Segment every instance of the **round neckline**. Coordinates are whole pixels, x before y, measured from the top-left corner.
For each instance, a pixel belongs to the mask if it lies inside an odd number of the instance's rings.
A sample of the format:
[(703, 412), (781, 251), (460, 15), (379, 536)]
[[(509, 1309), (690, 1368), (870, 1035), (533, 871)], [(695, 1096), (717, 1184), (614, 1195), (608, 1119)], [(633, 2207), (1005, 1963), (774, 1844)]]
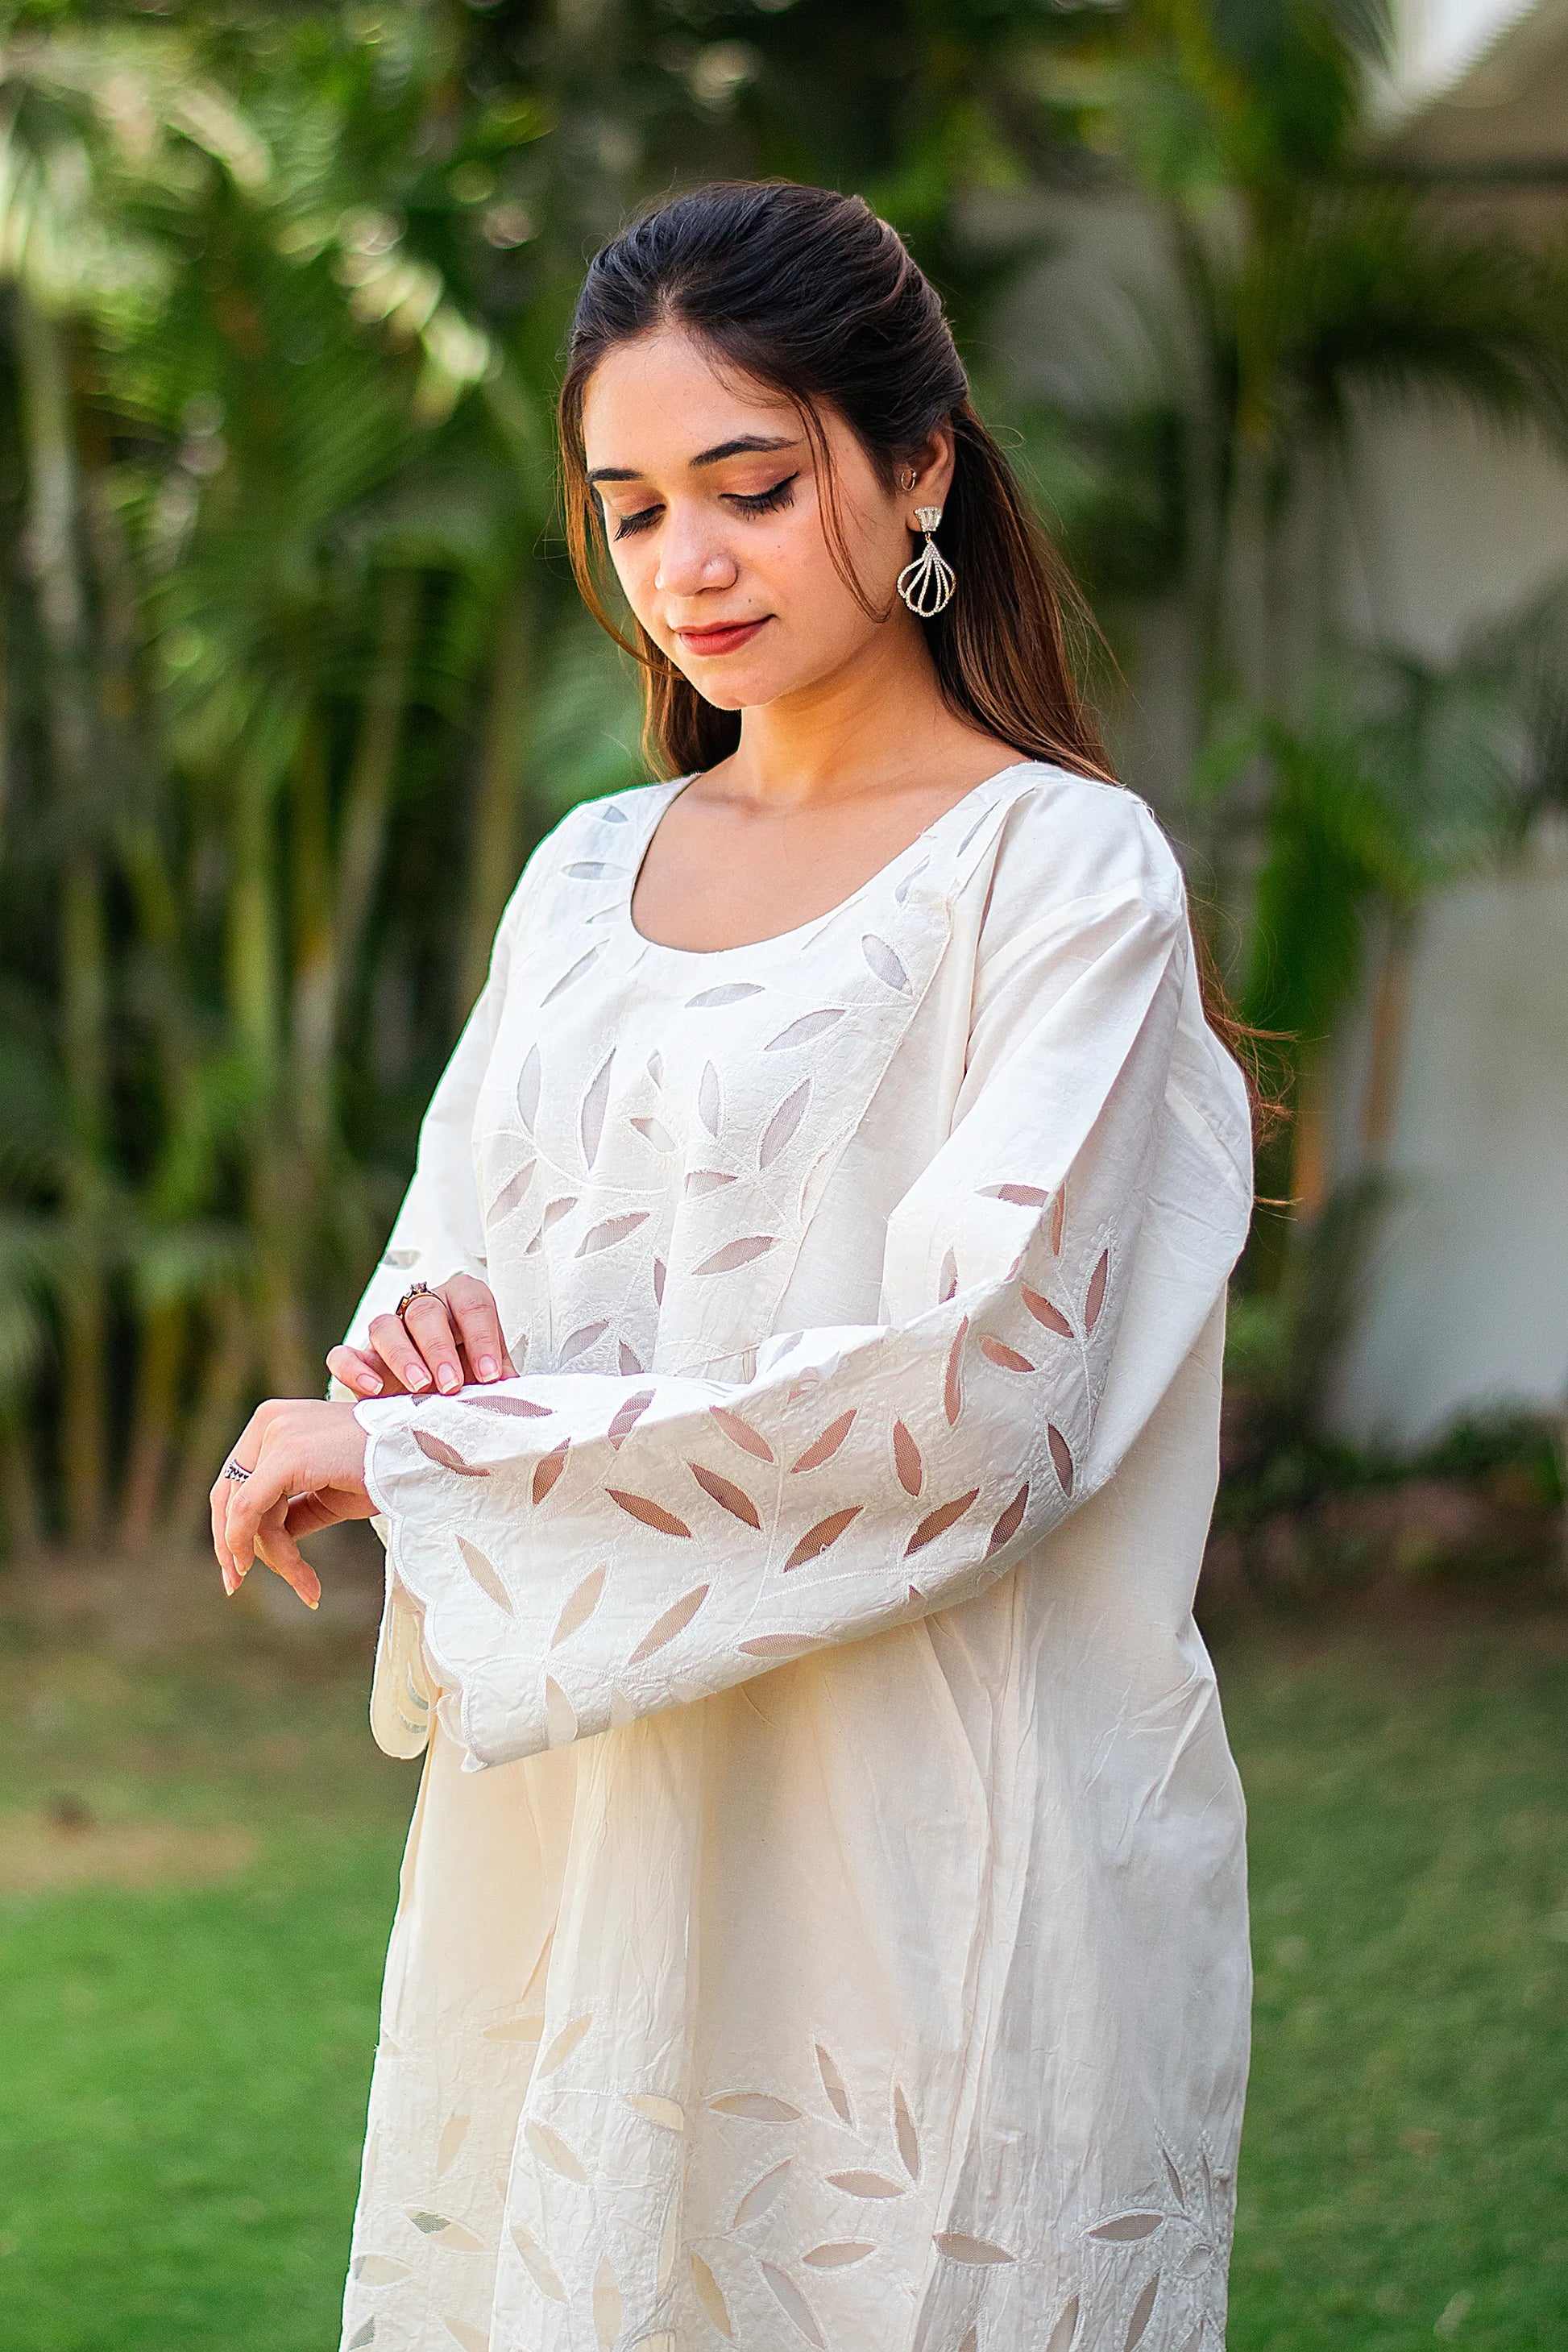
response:
[(640, 835), (629, 880), (616, 900), (616, 915), (633, 947), (646, 956), (663, 958), (677, 963), (710, 965), (723, 959), (752, 955), (796, 943), (848, 910), (890, 877), (913, 855), (930, 845), (939, 831), (1005, 778), (1039, 762), (1021, 758), (981, 780), (838, 903), (797, 926), (756, 940), (708, 950), (679, 947), (649, 939), (637, 928), (631, 910), (637, 884), (659, 821), (680, 790), (694, 780), (697, 772), (675, 779), (655, 810), (652, 822)]

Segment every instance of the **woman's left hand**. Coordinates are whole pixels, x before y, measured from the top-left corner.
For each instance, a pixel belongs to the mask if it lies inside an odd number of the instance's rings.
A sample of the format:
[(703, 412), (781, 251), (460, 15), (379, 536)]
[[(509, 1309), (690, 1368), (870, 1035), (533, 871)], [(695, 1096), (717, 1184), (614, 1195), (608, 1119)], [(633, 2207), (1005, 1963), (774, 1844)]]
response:
[[(275, 1398), (260, 1404), (237, 1440), (210, 1493), (214, 1546), (226, 1591), (232, 1596), (257, 1558), (281, 1577), (312, 1610), (319, 1604), (321, 1580), (299, 1550), (297, 1538), (346, 1519), (373, 1517), (377, 1507), (363, 1482), (366, 1440), (352, 1402)], [(248, 1473), (242, 1481), (227, 1475), (230, 1464)]]

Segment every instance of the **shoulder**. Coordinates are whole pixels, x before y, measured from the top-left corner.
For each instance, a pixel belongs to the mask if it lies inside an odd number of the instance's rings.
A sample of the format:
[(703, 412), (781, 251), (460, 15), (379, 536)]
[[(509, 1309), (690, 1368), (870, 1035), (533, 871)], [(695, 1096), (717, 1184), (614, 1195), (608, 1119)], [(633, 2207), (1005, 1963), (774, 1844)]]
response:
[(503, 932), (512, 932), (523, 919), (541, 918), (552, 887), (558, 879), (600, 874), (606, 879), (626, 868), (658, 803), (673, 788), (666, 782), (653, 782), (571, 804), (535, 845), (525, 862), (500, 920)]
[(1141, 902), (1167, 921), (1185, 921), (1186, 894), (1183, 869), (1172, 842), (1149, 803), (1125, 786), (1094, 779), (1044, 762), (1027, 762), (1007, 775), (1001, 796), (988, 876), (986, 929), (1033, 927), (1055, 915), (1067, 919), (1077, 903), (1117, 899)]

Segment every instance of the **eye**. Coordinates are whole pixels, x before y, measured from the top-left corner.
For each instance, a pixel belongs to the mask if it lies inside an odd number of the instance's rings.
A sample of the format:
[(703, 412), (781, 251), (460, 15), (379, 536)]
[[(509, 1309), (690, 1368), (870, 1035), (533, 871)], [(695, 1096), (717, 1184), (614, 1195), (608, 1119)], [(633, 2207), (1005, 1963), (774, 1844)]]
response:
[(730, 494), (728, 502), (748, 513), (761, 514), (786, 507), (793, 502), (793, 486), (799, 478), (798, 471), (783, 478), (766, 490), (753, 494)]
[(659, 513), (659, 508), (656, 505), (619, 518), (614, 535), (617, 541), (648, 528)]

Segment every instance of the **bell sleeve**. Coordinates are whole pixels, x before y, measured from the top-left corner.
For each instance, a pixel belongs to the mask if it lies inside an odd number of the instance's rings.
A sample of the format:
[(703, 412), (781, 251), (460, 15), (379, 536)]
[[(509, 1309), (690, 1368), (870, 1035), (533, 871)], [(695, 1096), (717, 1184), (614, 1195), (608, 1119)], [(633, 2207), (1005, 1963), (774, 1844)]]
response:
[[(1181, 875), (1170, 866), (1048, 911), (1000, 951), (1007, 974), (974, 1033), (952, 1131), (889, 1214), (877, 1325), (819, 1328), (769, 1337), (749, 1381), (542, 1372), (441, 1398), (361, 1400), (366, 1483), (387, 1524), (391, 1565), (419, 1607), (441, 1719), (478, 1770), (723, 1690), (785, 1661), (963, 1601), (1014, 1566), (1111, 1475), (1202, 1330), (1245, 1239), (1250, 1199), (1235, 1134), (1215, 1131), (1211, 1097), (1237, 1098), (1241, 1079), (1201, 1021)], [(1210, 1115), (1184, 1097), (1184, 1067), (1210, 1088)]]

